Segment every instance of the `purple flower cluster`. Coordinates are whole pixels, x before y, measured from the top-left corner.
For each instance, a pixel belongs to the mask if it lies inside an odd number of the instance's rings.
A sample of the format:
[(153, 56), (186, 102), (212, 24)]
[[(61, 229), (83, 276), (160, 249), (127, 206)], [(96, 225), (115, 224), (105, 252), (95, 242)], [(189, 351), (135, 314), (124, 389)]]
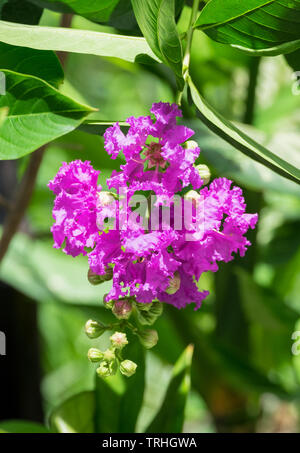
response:
[[(103, 192), (97, 182), (99, 173), (92, 168), (89, 162), (74, 161), (69, 164), (64, 163), (49, 187), (56, 195), (53, 213), (55, 223), (52, 228), (54, 247), (59, 248), (65, 242), (65, 253), (75, 256), (81, 253), (88, 256), (90, 269), (97, 274), (104, 275), (109, 268), (113, 268), (113, 284), (106, 300), (117, 300), (122, 297), (135, 297), (137, 302), (149, 303), (156, 299), (181, 308), (192, 302), (198, 309), (209, 291), (199, 291), (198, 282), (203, 272), (218, 271), (218, 261), (228, 262), (233, 259), (233, 253), (239, 253), (242, 257), (250, 244), (245, 235), (249, 228), (254, 228), (257, 221), (257, 214), (245, 214), (246, 207), (241, 189), (225, 178), (216, 179), (207, 187), (203, 187), (199, 173), (194, 163), (201, 150), (187, 142), (194, 132), (185, 126), (176, 124), (176, 117), (182, 116), (177, 104), (159, 103), (153, 105), (151, 111), (156, 120), (150, 117), (128, 118), (127, 122), (130, 126), (127, 135), (123, 134), (117, 122), (104, 133), (106, 151), (115, 159), (121, 151), (127, 159), (120, 172), (114, 171), (107, 182), (109, 189), (115, 189), (115, 194)], [(166, 224), (158, 212), (158, 227), (151, 228), (151, 213), (145, 213), (148, 223), (142, 215), (137, 216), (131, 202), (133, 195), (141, 191), (155, 195), (155, 207), (170, 206), (170, 223)], [(183, 207), (179, 215), (172, 204), (175, 196), (185, 188), (193, 188), (195, 199), (187, 201), (191, 208), (190, 223), (186, 224)], [(109, 218), (115, 219), (114, 227), (107, 228), (104, 221)], [(174, 226), (179, 216), (182, 221), (180, 228)], [(120, 214), (124, 221), (120, 223)]]

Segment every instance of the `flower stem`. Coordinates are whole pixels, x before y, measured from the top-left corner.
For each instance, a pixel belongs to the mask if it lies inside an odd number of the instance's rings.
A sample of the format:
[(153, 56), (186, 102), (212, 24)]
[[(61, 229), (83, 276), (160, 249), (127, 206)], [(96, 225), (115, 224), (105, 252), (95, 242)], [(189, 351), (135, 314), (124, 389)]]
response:
[[(194, 0), (191, 13), (189, 25), (188, 29), (186, 33), (186, 47), (183, 59), (183, 64), (182, 69), (183, 77), (185, 84), (186, 84), (189, 74), (190, 57), (191, 51), (192, 42), (193, 34), (194, 31), (193, 26), (196, 20), (198, 12), (200, 1), (201, 0)], [(183, 90), (178, 92), (176, 98), (176, 103), (181, 106), (182, 94), (183, 96), (184, 87)]]
[(190, 63), (190, 57), (191, 49), (193, 34), (194, 31), (193, 26), (195, 22), (197, 17), (200, 0), (194, 0), (191, 13), (189, 25), (187, 32), (187, 42), (185, 52), (183, 59), (183, 77), (186, 82), (186, 77), (188, 76), (188, 72)]

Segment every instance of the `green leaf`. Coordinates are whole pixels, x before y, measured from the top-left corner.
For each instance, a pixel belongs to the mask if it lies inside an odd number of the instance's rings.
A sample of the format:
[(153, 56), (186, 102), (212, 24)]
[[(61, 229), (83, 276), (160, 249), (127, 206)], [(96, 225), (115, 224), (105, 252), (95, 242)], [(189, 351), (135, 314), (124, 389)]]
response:
[[(86, 120), (79, 126), (79, 130), (91, 134), (99, 135), (103, 135), (107, 128), (112, 126), (117, 122), (112, 122), (93, 120)], [(124, 133), (127, 133), (129, 126), (128, 124), (122, 121), (119, 121), (118, 123), (121, 129)]]
[[(285, 54), (285, 58), (290, 67), (296, 72), (299, 72), (300, 70), (300, 50), (295, 51), (286, 55)], [(299, 26), (300, 28), (300, 25)]]
[(195, 313), (192, 318), (187, 311), (183, 312), (173, 310), (169, 312), (176, 327), (179, 329), (183, 324), (189, 327), (187, 331), (181, 330), (181, 335), (183, 339), (187, 338), (193, 341), (195, 345), (195, 356), (198, 359), (194, 361), (193, 374), (193, 384), (200, 393), (211, 397), (211, 393), (222, 383), (230, 384), (233, 388), (242, 392), (249, 392), (259, 394), (263, 392), (269, 392), (286, 398), (290, 396), (281, 386), (274, 382), (269, 377), (254, 366), (252, 359), (248, 354), (243, 356), (236, 353), (236, 347), (229, 347), (214, 334), (204, 334), (195, 321)]
[(137, 318), (140, 324), (143, 325), (153, 325), (160, 316), (162, 315), (163, 311), (163, 305), (162, 303), (158, 301), (154, 301), (151, 306), (152, 307), (148, 310), (137, 310)]
[(119, 429), (119, 414), (122, 395), (124, 391), (124, 385), (122, 376), (118, 373), (117, 375), (103, 379), (95, 375), (96, 382), (95, 395), (95, 416), (94, 420), (95, 426), (95, 432), (100, 433), (117, 433)]
[(151, 433), (181, 433), (184, 421), (184, 412), (187, 398), (190, 388), (190, 372), (193, 353), (193, 346), (189, 344), (174, 366), (171, 379), (162, 405), (155, 417), (148, 427), (146, 432)]
[(38, 23), (42, 14), (43, 10), (40, 6), (34, 5), (28, 1), (24, 0), (0, 0), (0, 19), (7, 21), (21, 23), (31, 24), (33, 25)]
[(119, 431), (124, 433), (135, 432), (136, 425), (138, 416), (142, 406), (143, 402), (145, 383), (145, 350), (135, 338), (132, 338), (124, 351), (124, 357), (129, 359), (136, 363), (138, 366), (135, 374), (125, 380), (126, 388), (120, 401), (119, 422)]
[(241, 297), (242, 302), (249, 319), (253, 322), (256, 322), (263, 326), (265, 329), (274, 330), (279, 334), (282, 332), (288, 334), (288, 332), (292, 330), (298, 318), (297, 312), (290, 308), (285, 303), (269, 290), (268, 290), (257, 285), (249, 274), (245, 270), (239, 267), (236, 270), (239, 281)]
[(82, 122), (83, 118), (94, 110), (90, 107), (82, 105), (63, 95), (49, 84), (36, 77), (21, 74), (7, 70), (2, 70), (6, 78), (6, 94), (0, 97), (0, 107), (9, 107), (9, 113), (0, 128), (0, 159), (16, 159), (34, 151), (39, 147), (73, 130)]
[(248, 156), (257, 161), (281, 175), (295, 182), (300, 183), (300, 170), (262, 146), (240, 130), (211, 107), (201, 96), (197, 90), (191, 79), (189, 79), (189, 85), (193, 101), (198, 109), (200, 119), (214, 132), (219, 136), (231, 144), (236, 148)]
[(51, 430), (58, 433), (93, 433), (94, 430), (95, 397), (94, 392), (82, 392), (68, 399), (52, 412), (50, 416), (49, 423)]
[(133, 10), (130, 0), (119, 0), (118, 5), (116, 6), (109, 19), (108, 24), (119, 30), (126, 30), (130, 31), (136, 35), (140, 35), (141, 33), (138, 26)]
[(219, 371), (235, 388), (253, 393), (255, 392), (259, 394), (267, 392), (269, 393), (273, 393), (283, 398), (288, 398), (289, 394), (280, 384), (273, 381), (263, 372), (251, 363), (247, 357), (243, 357), (237, 353), (234, 349), (229, 347), (222, 342), (216, 339), (212, 339), (211, 342), (215, 356), (216, 363)]
[(23, 25), (0, 21), (0, 41), (4, 42), (8, 44), (42, 50), (50, 50), (90, 54), (101, 56), (120, 58), (127, 61), (135, 61), (135, 57), (146, 54), (154, 60), (158, 60), (149, 47), (145, 39), (141, 37), (126, 36), (85, 30), (70, 29), (54, 27), (46, 27)]
[(0, 433), (49, 433), (50, 431), (44, 426), (38, 423), (26, 421), (27, 420), (9, 420), (5, 421), (1, 421), (0, 424)]
[(0, 109), (0, 127), (1, 125), (4, 121), (7, 116), (8, 112), (8, 109), (5, 107), (4, 107)]
[(295, 40), (297, 41), (293, 41), (276, 46), (265, 49), (257, 49), (259, 50), (244, 47), (237, 45), (232, 45), (232, 47), (242, 51), (250, 55), (251, 56), (257, 57), (270, 56), (275, 56), (283, 54), (287, 54), (287, 55), (295, 51), (300, 48), (300, 40)]
[(180, 87), (183, 88), (182, 67), (182, 48), (180, 39), (176, 28), (175, 17), (175, 7), (174, 0), (132, 0), (133, 9), (138, 23), (141, 30), (153, 52), (167, 65), (173, 70), (175, 74)]
[[(87, 277), (88, 263), (86, 257), (77, 257), (75, 260), (65, 254), (60, 250), (53, 249), (52, 241), (31, 240), (23, 234), (17, 234), (11, 244), (8, 252), (0, 268), (0, 279), (38, 302), (47, 302), (55, 300), (63, 303), (75, 305), (89, 306), (94, 305), (99, 309), (101, 307), (100, 303), (105, 293), (109, 292), (111, 286), (111, 282), (106, 282), (97, 287), (89, 284)], [(49, 204), (48, 216), (51, 217), (51, 205)]]
[(108, 20), (112, 12), (117, 4), (118, 4), (119, 0), (95, 0), (91, 1), (83, 0), (29, 0), (34, 4), (41, 6), (41, 7), (64, 13), (71, 13), (75, 14), (80, 15), (90, 20), (97, 22), (104, 22)]
[(44, 80), (57, 88), (63, 82), (64, 74), (58, 58), (53, 51), (41, 51), (33, 49), (21, 47), (13, 46), (0, 42), (0, 68), (15, 71), (19, 73), (35, 76)]
[(210, 0), (208, 4), (202, 10), (194, 26), (201, 29), (210, 37), (219, 42), (232, 45), (237, 46), (241, 49), (259, 51), (263, 56), (263, 51), (270, 49), (269, 55), (277, 55), (281, 53), (287, 53), (300, 47), (300, 10), (298, 0), (291, 0), (287, 2), (280, 0), (249, 0), (242, 2), (239, 0)]

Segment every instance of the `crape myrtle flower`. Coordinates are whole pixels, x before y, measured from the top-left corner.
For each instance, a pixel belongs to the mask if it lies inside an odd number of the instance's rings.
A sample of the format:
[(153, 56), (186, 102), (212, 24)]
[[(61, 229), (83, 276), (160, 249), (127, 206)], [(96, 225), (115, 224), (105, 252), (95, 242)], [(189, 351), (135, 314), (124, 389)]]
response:
[(152, 105), (151, 113), (155, 115), (156, 121), (152, 120), (150, 116), (142, 116), (137, 118), (131, 117), (126, 120), (130, 126), (127, 135), (123, 134), (118, 123), (107, 129), (104, 135), (106, 150), (114, 160), (122, 150), (126, 160), (126, 164), (121, 166), (121, 172), (114, 171), (107, 183), (110, 188), (122, 187), (126, 184), (132, 188), (136, 186), (136, 190), (155, 190), (157, 195), (166, 194), (170, 196), (191, 184), (195, 188), (199, 188), (201, 184), (201, 178), (198, 171), (193, 165), (200, 152), (199, 147), (188, 149), (182, 146), (195, 132), (182, 125), (176, 125), (176, 116), (181, 118), (182, 114), (177, 105), (160, 102)]
[[(193, 302), (198, 309), (209, 291), (200, 291), (198, 281), (203, 273), (208, 271), (217, 272), (219, 261), (228, 262), (238, 253), (243, 257), (250, 243), (245, 235), (249, 229), (256, 226), (257, 214), (246, 214), (246, 205), (240, 188), (232, 185), (232, 181), (225, 178), (217, 178), (208, 186), (204, 186), (195, 162), (200, 152), (199, 147), (189, 140), (194, 132), (185, 126), (176, 124), (176, 118), (183, 115), (176, 104), (158, 103), (152, 106), (151, 112), (155, 117), (128, 118), (129, 130), (125, 136), (117, 123), (104, 133), (106, 151), (114, 159), (122, 152), (127, 160), (119, 172), (114, 171), (107, 182), (109, 188), (116, 190), (116, 194), (102, 191), (97, 182), (99, 172), (94, 170), (88, 162), (75, 161), (68, 164), (64, 163), (55, 178), (49, 183), (49, 187), (56, 195), (53, 212), (55, 222), (52, 228), (55, 248), (64, 247), (64, 252), (75, 257), (81, 253), (87, 256), (91, 274), (106, 276), (108, 271), (112, 274), (112, 288), (105, 298), (105, 302), (122, 300), (129, 298), (139, 304), (151, 304), (155, 299), (182, 308)], [(164, 204), (171, 207), (175, 197), (186, 187), (194, 189), (183, 203), (179, 214), (170, 208), (170, 222), (166, 225), (158, 214), (139, 215), (138, 222), (131, 201), (137, 191), (154, 194), (156, 207)], [(151, 220), (157, 215), (158, 226), (152, 227)], [(186, 221), (186, 209), (190, 206), (192, 214)], [(181, 228), (175, 227), (175, 221), (180, 219)], [(112, 223), (106, 224), (107, 219), (113, 219)]]
[(97, 190), (101, 190), (101, 186), (97, 186), (98, 177), (100, 172), (93, 169), (89, 162), (83, 162), (76, 160), (69, 164), (64, 163), (53, 180), (49, 182), (48, 186), (56, 195), (53, 212), (55, 223), (51, 229), (54, 239), (54, 248), (60, 248), (65, 240), (65, 245), (64, 252), (74, 257), (80, 254), (86, 254), (85, 248), (93, 248), (97, 239), (98, 233), (96, 222), (96, 214)]

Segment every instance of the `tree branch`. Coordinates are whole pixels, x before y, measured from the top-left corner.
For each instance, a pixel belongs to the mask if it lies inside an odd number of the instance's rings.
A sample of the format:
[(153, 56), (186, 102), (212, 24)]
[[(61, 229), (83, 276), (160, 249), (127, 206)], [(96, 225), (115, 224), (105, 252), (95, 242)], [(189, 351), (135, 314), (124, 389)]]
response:
[(28, 166), (13, 199), (11, 208), (6, 217), (3, 228), (3, 233), (0, 242), (0, 263), (7, 252), (10, 243), (18, 228), (28, 206), (35, 186), (35, 183), (38, 172), (46, 146), (45, 145), (31, 154)]

